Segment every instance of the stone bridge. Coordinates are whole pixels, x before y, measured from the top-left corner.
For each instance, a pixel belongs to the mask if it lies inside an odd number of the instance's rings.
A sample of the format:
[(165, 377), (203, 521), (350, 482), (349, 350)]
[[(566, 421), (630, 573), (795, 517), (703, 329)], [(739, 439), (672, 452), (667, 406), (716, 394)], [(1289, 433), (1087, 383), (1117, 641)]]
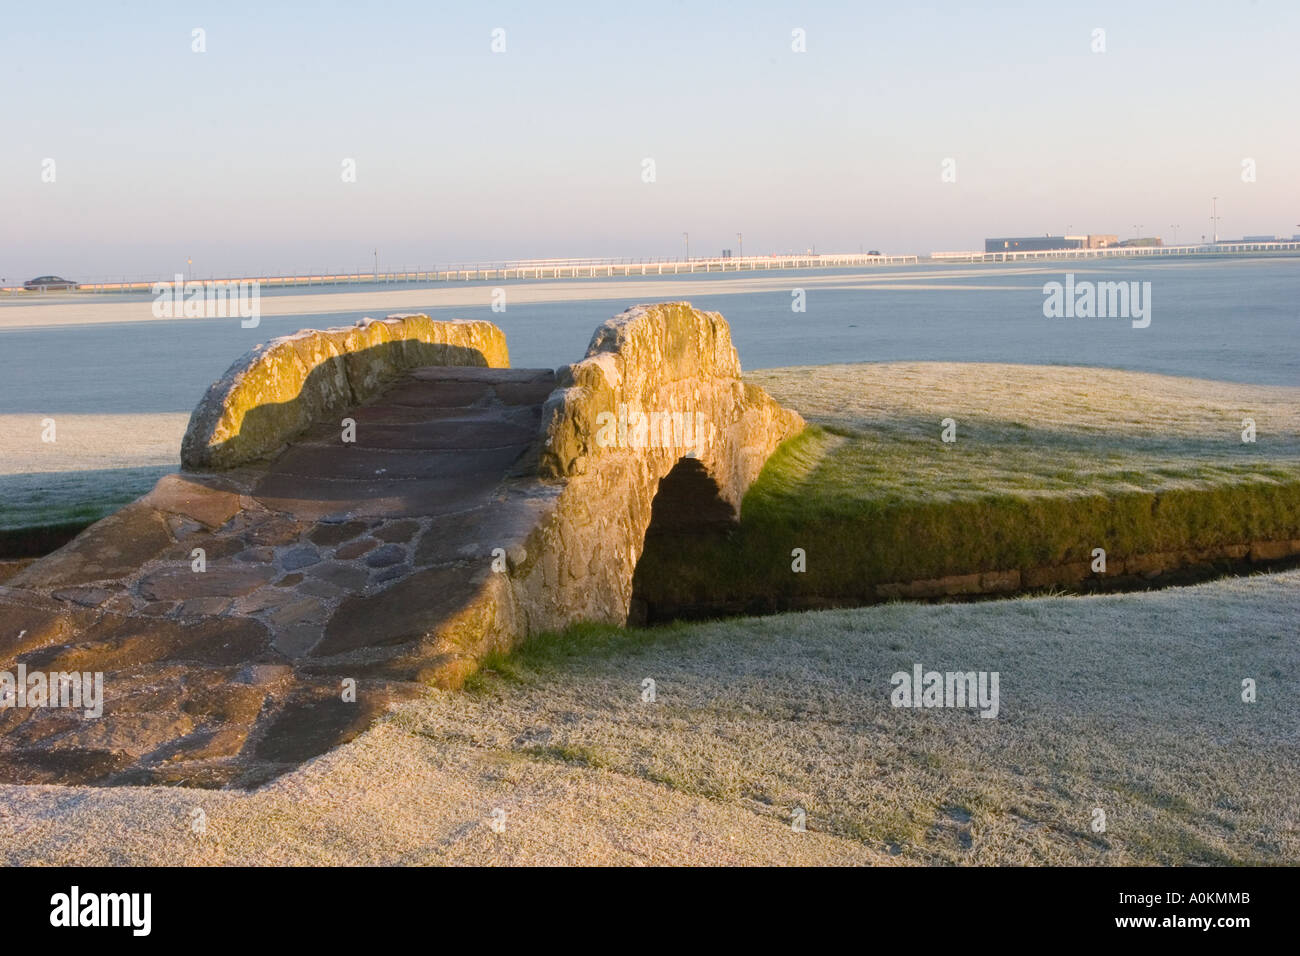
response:
[(396, 701), (420, 694), (424, 685), (458, 688), (487, 653), (578, 621), (626, 622), (635, 615), (632, 579), (648, 533), (735, 522), (744, 493), (779, 442), (803, 428), (801, 418), (744, 381), (725, 320), (683, 302), (636, 307), (599, 326), (582, 361), (559, 369), (510, 369), (503, 332), (490, 323), (395, 316), (345, 329), (302, 332), (254, 349), (211, 387), (190, 419), (179, 472), (0, 587), (0, 782), (255, 786), (360, 733)]

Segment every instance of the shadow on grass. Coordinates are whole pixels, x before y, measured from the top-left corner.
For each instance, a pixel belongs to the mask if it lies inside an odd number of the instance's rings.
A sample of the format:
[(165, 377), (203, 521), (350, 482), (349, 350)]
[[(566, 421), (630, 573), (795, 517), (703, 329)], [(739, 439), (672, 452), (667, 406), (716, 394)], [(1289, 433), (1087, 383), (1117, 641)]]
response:
[(653, 627), (620, 627), (616, 625), (588, 622), (578, 623), (562, 630), (537, 634), (508, 652), (492, 651), (480, 661), (480, 669), (465, 681), (464, 691), (480, 692), (488, 688), (492, 677), (511, 683), (530, 683), (530, 674), (562, 671), (570, 664), (620, 656), (634, 657), (638, 654), (699, 641), (701, 621), (676, 621)]
[(177, 465), (164, 465), (113, 469), (32, 473), (0, 476), (0, 558), (39, 557), (60, 547), (86, 527), (149, 492), (160, 478), (177, 470)]

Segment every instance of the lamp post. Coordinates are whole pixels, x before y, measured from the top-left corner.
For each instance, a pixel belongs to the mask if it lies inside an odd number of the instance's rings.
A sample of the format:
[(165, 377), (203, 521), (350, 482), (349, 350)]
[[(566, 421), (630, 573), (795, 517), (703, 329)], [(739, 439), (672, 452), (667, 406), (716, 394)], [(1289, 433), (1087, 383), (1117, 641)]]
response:
[(686, 261), (690, 261), (689, 246), (689, 232), (683, 232), (682, 235), (683, 235), (685, 251), (685, 257)]
[(737, 233), (738, 251), (738, 257), (743, 259), (743, 234), (739, 232)]

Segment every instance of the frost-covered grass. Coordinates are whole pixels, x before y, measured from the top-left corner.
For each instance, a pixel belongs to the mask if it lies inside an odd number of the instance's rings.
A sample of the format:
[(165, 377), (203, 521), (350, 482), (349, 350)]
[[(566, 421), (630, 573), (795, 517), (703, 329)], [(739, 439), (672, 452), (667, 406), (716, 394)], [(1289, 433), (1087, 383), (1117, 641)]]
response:
[[(1100, 864), (1300, 863), (1300, 742), (1300, 706), (1292, 677), (1300, 667), (1300, 571), (1139, 594), (1037, 598), (959, 605), (894, 605), (628, 631), (587, 627), (544, 638), (492, 663), (467, 692), (433, 692), (351, 743), (252, 794), (159, 788), (79, 789), (0, 787), (0, 858), (9, 863), (667, 863)], [(969, 711), (891, 708), (890, 676), (917, 663), (928, 669), (999, 671), (1000, 715), (986, 720)], [(789, 826), (794, 808), (806, 810), (808, 833)], [(195, 807), (206, 813), (207, 836), (192, 832)], [(498, 807), (507, 815), (504, 833), (491, 831), (491, 814)], [(1257, 681), (1257, 702), (1242, 702), (1244, 679)], [(655, 680), (656, 702), (642, 701), (644, 678)], [(1105, 831), (1093, 831), (1097, 808), (1105, 812)]]
[[(1295, 481), (1300, 478), (1300, 388), (1254, 386), (1094, 368), (948, 363), (886, 363), (774, 369), (746, 376), (809, 420), (851, 439), (835, 446), (808, 483), (825, 502), (885, 504), (985, 499), (1006, 494), (1051, 495), (1120, 494), (1194, 488), (1223, 483)], [(942, 419), (954, 419), (956, 441), (941, 441)], [(1256, 423), (1256, 442), (1242, 442), (1243, 419)]]
[(0, 530), (49, 526), (81, 521), (89, 524), (149, 491), (160, 476), (178, 468), (180, 444), (189, 416), (177, 413), (103, 414), (0, 415)]

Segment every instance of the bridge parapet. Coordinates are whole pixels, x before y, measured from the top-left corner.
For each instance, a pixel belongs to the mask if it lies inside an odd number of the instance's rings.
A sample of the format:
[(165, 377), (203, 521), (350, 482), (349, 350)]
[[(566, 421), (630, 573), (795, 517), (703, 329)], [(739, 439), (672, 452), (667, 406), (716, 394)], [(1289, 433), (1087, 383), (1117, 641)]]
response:
[(564, 479), (587, 473), (601, 460), (632, 454), (670, 468), (684, 457), (698, 458), (713, 470), (736, 506), (775, 446), (804, 427), (800, 415), (782, 408), (759, 388), (745, 384), (727, 323), (719, 313), (696, 311), (688, 301), (636, 306), (602, 324), (594, 334), (584, 359), (557, 371), (558, 387), (545, 406), (540, 471), (543, 478)]
[(258, 346), (236, 361), (221, 379), (211, 385), (193, 414), (182, 443), (182, 467), (188, 470), (228, 469), (275, 453), (320, 418), (363, 403), (380, 393), (397, 373), (422, 366), (479, 366), (502, 368), (510, 366), (504, 333), (490, 322), (465, 320), (437, 321), (415, 313), (363, 321), (354, 326), (324, 330), (305, 330)]

